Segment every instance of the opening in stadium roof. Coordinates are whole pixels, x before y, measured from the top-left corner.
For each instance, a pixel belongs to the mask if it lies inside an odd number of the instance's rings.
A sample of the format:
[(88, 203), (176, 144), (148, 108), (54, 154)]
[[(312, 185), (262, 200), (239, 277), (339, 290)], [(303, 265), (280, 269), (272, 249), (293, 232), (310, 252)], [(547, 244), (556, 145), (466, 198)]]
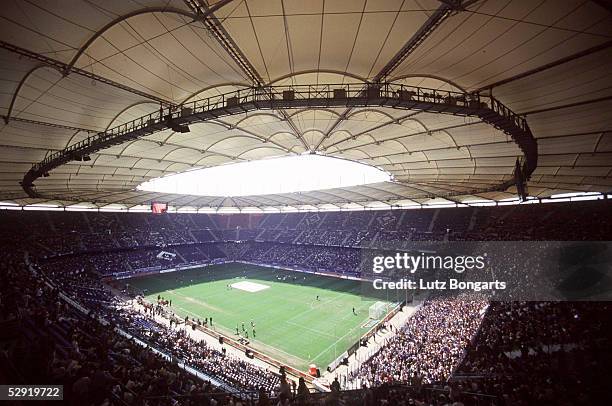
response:
[(147, 181), (138, 186), (138, 190), (151, 192), (209, 196), (245, 196), (300, 192), (322, 190), (391, 181), (391, 176), (386, 172), (371, 166), (352, 161), (312, 154), (247, 162), (192, 170)]

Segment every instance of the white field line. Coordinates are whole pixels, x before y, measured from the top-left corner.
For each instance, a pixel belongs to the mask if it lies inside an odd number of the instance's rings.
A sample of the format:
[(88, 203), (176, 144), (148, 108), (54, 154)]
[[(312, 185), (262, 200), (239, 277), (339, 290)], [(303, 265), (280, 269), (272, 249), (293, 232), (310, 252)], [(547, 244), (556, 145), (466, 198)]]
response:
[(311, 360), (313, 361), (317, 359), (322, 355), (324, 354), (333, 347), (351, 333), (352, 333), (354, 329), (349, 330), (349, 331), (339, 338), (333, 343)]
[(319, 330), (313, 329), (297, 323), (290, 321), (286, 321), (286, 323), (297, 327), (301, 329), (304, 329), (309, 331), (318, 335), (325, 336), (331, 338), (336, 338), (336, 337), (330, 334), (323, 332)]

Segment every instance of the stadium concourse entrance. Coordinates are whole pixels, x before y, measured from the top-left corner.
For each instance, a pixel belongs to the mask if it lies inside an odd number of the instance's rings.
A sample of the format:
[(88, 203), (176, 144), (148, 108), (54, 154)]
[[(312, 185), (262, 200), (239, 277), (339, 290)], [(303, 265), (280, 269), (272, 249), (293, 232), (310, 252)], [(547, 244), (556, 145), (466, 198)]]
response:
[[(242, 344), (241, 349), (250, 348), (270, 358), (272, 364), (279, 363), (305, 373), (313, 363), (323, 372), (337, 367), (358, 349), (363, 340), (373, 335), (383, 321), (387, 321), (396, 313), (398, 305), (362, 295), (361, 281), (356, 278), (350, 279), (235, 262), (230, 262), (174, 272), (163, 272), (125, 279), (133, 293), (140, 294), (150, 303), (156, 303), (160, 299), (167, 304), (164, 310), (182, 320), (187, 318), (203, 331), (217, 338), (222, 335), (226, 341)], [(373, 313), (378, 319), (372, 319)]]

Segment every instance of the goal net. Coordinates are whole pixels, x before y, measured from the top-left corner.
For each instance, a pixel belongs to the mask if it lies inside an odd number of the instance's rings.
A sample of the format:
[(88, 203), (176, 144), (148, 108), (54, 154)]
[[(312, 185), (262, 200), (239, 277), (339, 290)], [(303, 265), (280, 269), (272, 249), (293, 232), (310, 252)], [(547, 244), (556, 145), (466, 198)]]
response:
[(377, 302), (370, 306), (369, 311), (369, 318), (377, 320), (382, 318), (386, 313), (387, 309), (387, 304), (383, 302)]

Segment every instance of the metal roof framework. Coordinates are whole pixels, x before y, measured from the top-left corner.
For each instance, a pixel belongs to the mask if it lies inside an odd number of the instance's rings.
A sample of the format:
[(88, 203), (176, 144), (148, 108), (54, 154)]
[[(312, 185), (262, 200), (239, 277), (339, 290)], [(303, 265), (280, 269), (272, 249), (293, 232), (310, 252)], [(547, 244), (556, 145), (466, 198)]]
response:
[[(537, 162), (528, 184), (531, 195), (542, 197), (568, 192), (609, 192), (612, 187), (611, 97), (612, 21), (609, 11), (594, 1), (540, 2), (484, 0), (458, 3), (423, 0), (312, 1), (306, 2), (236, 0), (215, 2), (191, 1), (129, 1), (50, 3), (16, 0), (8, 2), (0, 13), (2, 20), (0, 113), (6, 120), (0, 130), (0, 199), (20, 204), (53, 201), (60, 205), (82, 202), (136, 206), (157, 199), (182, 207), (343, 207), (356, 204), (366, 207), (399, 204), (482, 199), (501, 200), (516, 194), (510, 183), (516, 157), (526, 158), (525, 149), (507, 132), (476, 115), (452, 115), (413, 106), (400, 108), (383, 103), (299, 105), (295, 102), (284, 102), (194, 122), (186, 135), (165, 127), (118, 145), (90, 152), (91, 161), (66, 161), (35, 181), (37, 197), (27, 195), (20, 183), (33, 166), (63, 150), (136, 119), (167, 109), (176, 121), (182, 111), (179, 106), (233, 93), (253, 91), (253, 85), (287, 90), (308, 86), (367, 84), (383, 80), (383, 84), (477, 95), (521, 114), (537, 145)], [(148, 179), (193, 168), (301, 153), (310, 151), (354, 160), (384, 168), (395, 176), (396, 182), (326, 191), (226, 199), (189, 196), (154, 195), (136, 191), (134, 186)], [(453, 10), (430, 28), (441, 8)]]

